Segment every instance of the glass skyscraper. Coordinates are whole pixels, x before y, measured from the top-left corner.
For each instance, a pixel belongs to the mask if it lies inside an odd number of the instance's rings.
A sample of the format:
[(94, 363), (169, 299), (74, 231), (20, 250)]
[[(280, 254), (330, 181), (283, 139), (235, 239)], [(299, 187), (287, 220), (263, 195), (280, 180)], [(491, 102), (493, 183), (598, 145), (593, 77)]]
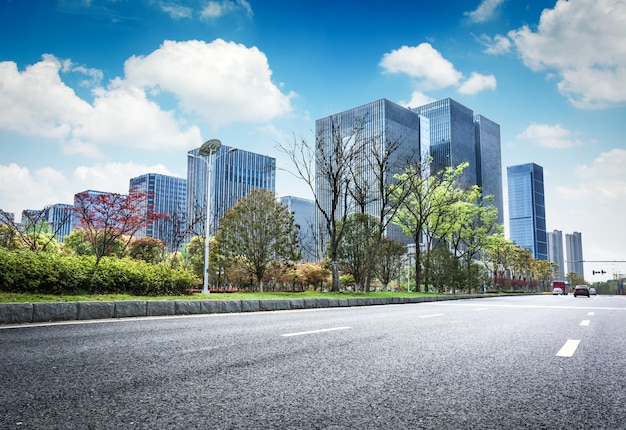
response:
[(316, 206), (313, 200), (290, 196), (285, 196), (280, 198), (280, 202), (294, 215), (294, 223), (299, 226), (299, 239), (302, 258), (306, 262), (315, 262), (321, 260), (322, 256), (318, 256), (316, 245), (314, 223)]
[(181, 245), (185, 230), (185, 221), (187, 181), (182, 178), (153, 173), (149, 173), (130, 179), (129, 190), (148, 194), (147, 207), (144, 208), (147, 213), (164, 214), (168, 216), (151, 222), (136, 233), (135, 238), (150, 237), (161, 240), (168, 250), (172, 251)]
[(563, 240), (562, 231), (558, 230), (554, 230), (553, 232), (549, 232), (547, 236), (548, 240), (548, 254), (550, 263), (555, 263), (558, 267), (558, 273), (561, 280), (565, 278), (564, 251), (563, 253)]
[(418, 107), (410, 109), (428, 118), (430, 122), (430, 134), (431, 154), (433, 158), (432, 172), (439, 171), (447, 167), (455, 167), (467, 161), (469, 165), (465, 170), (461, 179), (465, 186), (477, 185), (481, 187), (483, 196), (493, 195), (493, 204), (498, 210), (498, 221), (503, 224), (503, 203), (500, 128), (498, 124), (481, 115), (474, 115), (472, 110), (450, 98), (446, 98)]
[(55, 236), (58, 242), (64, 242), (64, 238), (71, 233), (72, 225), (73, 205), (69, 204), (64, 204), (58, 203), (47, 208), (44, 215), (47, 222), (51, 224), (53, 232), (56, 232)]
[(582, 236), (580, 232), (575, 232), (572, 234), (566, 234), (566, 242), (567, 264), (567, 274), (574, 272), (584, 279), (583, 255), (582, 248)]
[[(336, 139), (342, 139), (342, 145), (346, 151), (357, 148), (354, 161), (351, 165), (351, 175), (362, 194), (358, 199), (348, 197), (348, 212), (356, 212), (358, 204), (362, 205), (365, 213), (378, 217), (383, 204), (377, 194), (376, 182), (379, 175), (375, 166), (376, 162), (373, 158), (383, 159), (385, 153), (394, 148), (390, 157), (390, 168), (386, 171), (384, 180), (388, 184), (392, 182), (394, 173), (400, 173), (411, 160), (428, 162), (430, 152), (430, 135), (428, 119), (412, 111), (385, 99), (381, 99), (364, 105), (317, 120), (316, 127), (317, 163), (333, 162), (333, 145)], [(329, 214), (333, 196), (326, 178), (319, 174), (321, 166), (317, 165), (316, 193), (322, 208)], [(410, 239), (406, 237), (398, 226), (390, 224), (387, 229), (386, 236), (408, 244)], [(316, 211), (316, 225), (323, 244), (326, 234), (320, 212)], [(325, 154), (325, 160), (319, 154)], [(344, 205), (339, 205), (342, 212)], [(338, 218), (343, 213), (337, 213)]]
[(533, 163), (527, 164), (507, 167), (509, 212), (510, 240), (519, 246), (530, 250), (534, 259), (548, 261), (548, 251), (546, 225), (543, 168)]
[[(243, 150), (230, 151), (231, 147), (222, 145), (217, 153), (213, 155), (214, 161), (211, 182), (212, 193), (211, 208), (211, 219), (209, 223), (209, 231), (214, 234), (220, 220), (239, 200), (247, 195), (254, 189), (265, 189), (275, 193), (276, 163), (275, 158)], [(186, 206), (189, 225), (195, 235), (203, 235), (205, 231), (207, 200), (206, 192), (207, 184), (208, 165), (199, 153), (199, 147), (188, 152), (187, 171), (187, 195)]]

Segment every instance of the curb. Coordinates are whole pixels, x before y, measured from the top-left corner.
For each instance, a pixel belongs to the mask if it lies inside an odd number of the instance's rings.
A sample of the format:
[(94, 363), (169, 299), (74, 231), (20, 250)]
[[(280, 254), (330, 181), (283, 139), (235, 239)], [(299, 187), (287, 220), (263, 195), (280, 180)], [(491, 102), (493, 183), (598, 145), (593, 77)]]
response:
[(484, 294), (469, 295), (395, 297), (290, 299), (238, 300), (177, 300), (90, 302), (73, 302), (51, 303), (42, 302), (30, 303), (12, 303), (0, 304), (0, 324), (18, 324), (65, 321), (139, 317), (252, 312), (341, 307), (353, 307), (398, 304), (405, 304), (490, 297), (495, 296)]

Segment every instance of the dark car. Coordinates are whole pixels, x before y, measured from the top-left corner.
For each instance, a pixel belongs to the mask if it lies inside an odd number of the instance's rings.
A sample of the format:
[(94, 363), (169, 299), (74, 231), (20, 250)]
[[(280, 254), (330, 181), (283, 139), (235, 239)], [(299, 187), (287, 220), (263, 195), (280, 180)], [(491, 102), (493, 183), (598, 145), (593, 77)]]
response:
[(580, 286), (576, 286), (574, 290), (574, 297), (576, 297), (579, 295), (590, 297), (590, 292), (589, 288), (585, 285), (578, 285)]

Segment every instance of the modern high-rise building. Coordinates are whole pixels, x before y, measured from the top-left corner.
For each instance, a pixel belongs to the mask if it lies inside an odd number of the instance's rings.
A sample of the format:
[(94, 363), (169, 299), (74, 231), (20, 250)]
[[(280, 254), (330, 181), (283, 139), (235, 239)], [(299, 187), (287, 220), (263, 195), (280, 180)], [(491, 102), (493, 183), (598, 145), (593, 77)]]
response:
[[(317, 163), (332, 163), (337, 156), (333, 152), (337, 139), (341, 139), (341, 144), (346, 152), (352, 150), (356, 153), (351, 161), (350, 175), (360, 196), (348, 196), (348, 212), (362, 211), (377, 217), (383, 204), (377, 194), (377, 179), (380, 175), (376, 165), (376, 159), (382, 160), (387, 152), (390, 156), (389, 166), (384, 173), (386, 183), (391, 183), (394, 174), (399, 173), (410, 163), (419, 161), (428, 162), (430, 152), (428, 119), (410, 110), (385, 99), (382, 99), (323, 118), (316, 121)], [(331, 200), (334, 196), (327, 178), (319, 173), (325, 166), (317, 165), (316, 192), (320, 205), (326, 213), (330, 213)], [(389, 224), (386, 235), (406, 244), (410, 241), (397, 225)], [(320, 246), (323, 246), (326, 234), (320, 212), (316, 210), (316, 220), (315, 225), (319, 228)], [(343, 216), (343, 205), (339, 205), (339, 212), (334, 215), (338, 217)]]
[(319, 261), (322, 257), (317, 255), (314, 223), (315, 219), (315, 212), (316, 206), (313, 200), (290, 196), (284, 196), (279, 199), (281, 204), (285, 206), (294, 216), (294, 222), (299, 228), (299, 238), (301, 254), (304, 261), (311, 262)]
[(46, 221), (50, 224), (58, 242), (64, 242), (64, 238), (71, 233), (72, 227), (72, 219), (73, 205), (69, 204), (63, 204), (59, 203), (50, 206), (46, 209), (44, 214)]
[(580, 232), (575, 232), (572, 234), (566, 234), (566, 247), (567, 269), (567, 274), (574, 272), (584, 279), (583, 251), (582, 253), (582, 236)]
[(556, 264), (558, 267), (558, 274), (560, 279), (565, 279), (565, 267), (564, 263), (563, 240), (562, 231), (558, 230), (553, 230), (555, 231), (547, 233), (548, 245), (548, 257), (550, 262)]
[(532, 257), (538, 260), (548, 261), (548, 250), (546, 226), (544, 189), (543, 168), (533, 163), (507, 167), (509, 212), (509, 220), (510, 240), (519, 246), (531, 251)]
[[(221, 218), (242, 198), (246, 196), (254, 189), (264, 189), (275, 193), (276, 163), (275, 158), (243, 150), (236, 150), (223, 144), (214, 156), (211, 183), (211, 218), (209, 222), (209, 232), (214, 233)], [(199, 147), (188, 152), (187, 175), (187, 194), (186, 207), (188, 224), (195, 235), (203, 235), (205, 231), (207, 202), (207, 188), (208, 160), (199, 155)]]
[(430, 151), (432, 158), (432, 171), (439, 171), (447, 167), (455, 167), (467, 161), (469, 165), (465, 170), (461, 179), (464, 185), (469, 186), (478, 185), (481, 189), (484, 196), (493, 195), (493, 204), (498, 210), (498, 221), (503, 224), (503, 203), (501, 153), (500, 128), (498, 124), (481, 115), (475, 115), (471, 109), (449, 98), (445, 98), (419, 107), (410, 109), (428, 118), (430, 122)]
[(150, 237), (161, 240), (168, 250), (173, 251), (181, 245), (185, 236), (185, 223), (187, 183), (186, 179), (155, 173), (148, 173), (143, 175), (130, 179), (129, 191), (147, 193), (147, 205), (144, 209), (146, 215), (150, 213), (167, 215), (166, 216), (150, 222), (136, 233), (135, 238)]

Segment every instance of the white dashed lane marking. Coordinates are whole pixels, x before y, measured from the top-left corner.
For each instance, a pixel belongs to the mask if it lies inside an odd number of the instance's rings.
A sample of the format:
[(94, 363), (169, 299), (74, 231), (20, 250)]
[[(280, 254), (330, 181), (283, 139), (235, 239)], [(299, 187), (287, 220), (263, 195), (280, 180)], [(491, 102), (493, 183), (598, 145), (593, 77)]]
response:
[(565, 357), (572, 357), (574, 354), (580, 342), (580, 340), (572, 340), (570, 339), (565, 343), (561, 349), (557, 352), (556, 356)]

